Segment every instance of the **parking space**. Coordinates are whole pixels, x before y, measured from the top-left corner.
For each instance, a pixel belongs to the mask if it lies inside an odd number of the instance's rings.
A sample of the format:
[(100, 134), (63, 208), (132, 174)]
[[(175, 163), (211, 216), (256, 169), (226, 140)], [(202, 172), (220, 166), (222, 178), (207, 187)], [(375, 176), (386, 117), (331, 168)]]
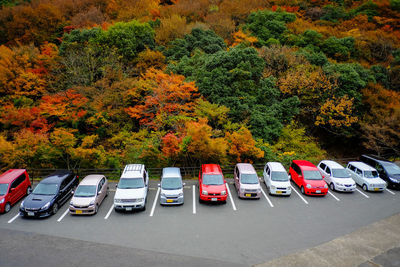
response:
[(232, 179), (227, 179), (229, 189), (227, 203), (200, 203), (197, 180), (185, 181), (184, 193), (185, 201), (183, 205), (173, 206), (160, 206), (157, 181), (151, 179), (145, 211), (125, 212), (115, 212), (113, 208), (113, 200), (115, 192), (115, 185), (111, 183), (109, 196), (105, 199), (100, 207), (97, 215), (89, 216), (73, 216), (68, 213), (68, 202), (62, 206), (56, 215), (45, 219), (25, 219), (17, 216), (20, 203), (16, 204), (8, 214), (0, 215), (0, 228), (29, 231), (37, 233), (150, 250), (183, 255), (203, 257), (237, 263), (254, 264), (330, 240), (340, 235), (346, 234), (362, 226), (394, 214), (400, 212), (400, 191), (365, 192), (358, 186), (359, 191), (351, 193), (331, 192), (324, 197), (303, 196), (296, 185), (292, 184), (292, 196), (270, 196), (263, 182), (261, 184), (263, 193), (259, 199), (239, 199)]

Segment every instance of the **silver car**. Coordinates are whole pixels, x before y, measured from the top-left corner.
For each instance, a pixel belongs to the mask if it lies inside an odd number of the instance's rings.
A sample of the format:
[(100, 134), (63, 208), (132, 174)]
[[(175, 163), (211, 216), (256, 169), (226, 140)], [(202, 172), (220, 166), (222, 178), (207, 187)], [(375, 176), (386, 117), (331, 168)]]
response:
[(100, 205), (108, 194), (108, 181), (104, 175), (95, 175), (87, 175), (80, 183), (73, 194), (74, 194), (70, 202), (69, 210), (71, 214), (77, 215), (88, 214), (96, 214)]
[(161, 184), (159, 184), (160, 190), (161, 188), (160, 203), (162, 205), (178, 205), (184, 203), (184, 196), (183, 189), (184, 183), (182, 183), (182, 178), (181, 173), (179, 168), (175, 167), (168, 167), (163, 169), (161, 180)]

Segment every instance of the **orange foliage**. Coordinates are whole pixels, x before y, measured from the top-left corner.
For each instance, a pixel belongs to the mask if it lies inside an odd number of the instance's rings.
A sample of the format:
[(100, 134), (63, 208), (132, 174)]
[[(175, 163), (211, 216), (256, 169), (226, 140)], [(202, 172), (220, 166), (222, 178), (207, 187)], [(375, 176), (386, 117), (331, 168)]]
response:
[(353, 98), (350, 99), (346, 94), (344, 97), (340, 98), (333, 97), (332, 99), (328, 99), (320, 108), (320, 110), (316, 118), (315, 125), (327, 125), (338, 128), (345, 127), (349, 127), (358, 121), (357, 117), (352, 115), (354, 111), (353, 102)]
[(136, 67), (140, 73), (143, 73), (147, 71), (147, 69), (151, 68), (158, 69), (164, 69), (166, 65), (165, 62), (165, 56), (161, 52), (148, 49), (146, 49), (146, 50), (139, 53), (135, 61), (137, 62)]
[(251, 36), (246, 33), (244, 33), (240, 28), (238, 31), (233, 34), (233, 37), (234, 41), (232, 45), (233, 46), (235, 46), (241, 43), (247, 44), (248, 45), (252, 45), (258, 41), (259, 40), (255, 37)]
[(260, 149), (256, 147), (256, 143), (250, 131), (246, 127), (241, 127), (239, 130), (232, 133), (227, 132), (225, 136), (228, 143), (228, 154), (234, 158), (238, 162), (248, 162), (252, 163), (254, 159), (264, 158), (264, 152)]
[(182, 139), (183, 138), (178, 138), (177, 136), (172, 133), (169, 133), (163, 137), (162, 140), (162, 151), (163, 155), (167, 158), (175, 158), (179, 155), (180, 151), (180, 143)]

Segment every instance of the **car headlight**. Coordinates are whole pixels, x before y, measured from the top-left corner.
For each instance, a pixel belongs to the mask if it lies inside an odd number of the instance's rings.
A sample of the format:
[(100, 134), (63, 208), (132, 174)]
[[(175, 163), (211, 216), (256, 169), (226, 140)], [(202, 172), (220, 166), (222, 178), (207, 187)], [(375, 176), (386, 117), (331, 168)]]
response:
[(240, 188), (240, 192), (243, 193), (245, 192), (245, 189), (241, 187)]
[(203, 190), (202, 193), (204, 195), (208, 195), (208, 192)]
[(343, 184), (339, 183), (336, 184), (339, 186), (345, 186)]
[(178, 196), (183, 196), (183, 192), (182, 192), (178, 194), (180, 195)]
[(226, 191), (224, 190), (225, 191), (221, 191), (221, 195), (226, 195)]
[(138, 197), (137, 202), (143, 202), (144, 200), (144, 198), (139, 198)]
[[(4, 203), (5, 199), (4, 198), (0, 200), (0, 204)], [(21, 205), (21, 207), (23, 203), (22, 201)]]
[(272, 186), (271, 184), (270, 189), (276, 189), (276, 188), (273, 184)]
[(41, 209), (41, 210), (45, 210), (49, 208), (50, 206), (50, 202), (46, 203)]
[(161, 195), (160, 196), (165, 198), (166, 197), (165, 193), (161, 193)]
[(309, 184), (308, 184), (305, 186), (309, 189), (313, 187)]
[(260, 193), (261, 192), (261, 188), (257, 188), (257, 193)]
[(95, 200), (92, 200), (89, 204), (89, 206), (93, 206), (95, 204)]
[(399, 183), (399, 180), (393, 178), (389, 178), (392, 182), (397, 183)]
[(74, 206), (73, 202), (72, 201), (68, 204), (71, 206)]
[(121, 199), (119, 199), (115, 198), (114, 201), (116, 203), (121, 203)]
[(326, 184), (325, 183), (324, 188), (328, 188), (328, 185)]

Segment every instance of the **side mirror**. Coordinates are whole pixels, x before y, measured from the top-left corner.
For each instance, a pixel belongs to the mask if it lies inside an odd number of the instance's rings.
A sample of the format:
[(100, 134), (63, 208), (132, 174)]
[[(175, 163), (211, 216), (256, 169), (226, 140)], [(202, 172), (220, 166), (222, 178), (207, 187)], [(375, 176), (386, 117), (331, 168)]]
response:
[(16, 189), (14, 188), (12, 188), (11, 187), (10, 192), (12, 192)]
[(73, 196), (75, 192), (73, 191), (71, 191), (71, 193)]
[(225, 185), (227, 183), (225, 179), (224, 182)]
[(322, 175), (323, 180), (325, 177), (325, 175)]
[(183, 186), (186, 186), (186, 183), (183, 183)]
[(158, 187), (160, 187), (160, 184), (158, 184)]
[(100, 191), (96, 194), (98, 195), (102, 194), (102, 191)]
[(115, 187), (118, 188), (118, 184), (116, 184)]

